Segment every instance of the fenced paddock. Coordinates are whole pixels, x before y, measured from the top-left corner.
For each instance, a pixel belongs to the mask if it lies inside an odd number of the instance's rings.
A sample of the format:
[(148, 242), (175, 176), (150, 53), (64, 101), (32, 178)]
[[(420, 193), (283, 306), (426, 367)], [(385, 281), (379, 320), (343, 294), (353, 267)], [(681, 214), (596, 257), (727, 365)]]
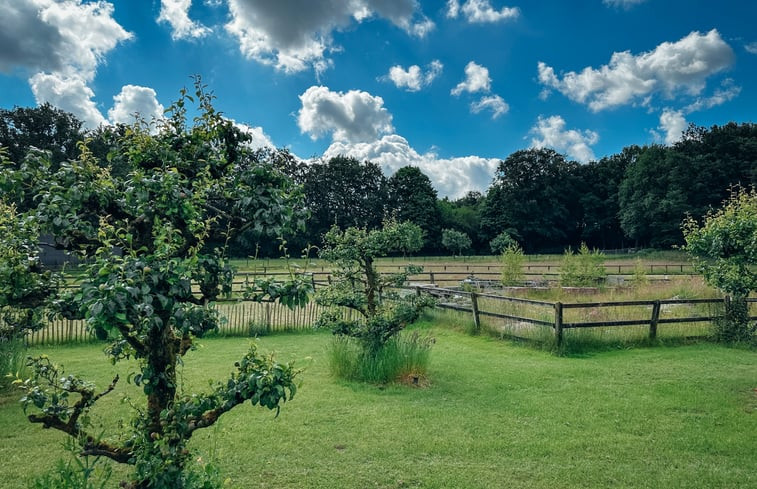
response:
[[(649, 340), (654, 340), (661, 336), (706, 336), (711, 323), (722, 318), (729, 299), (679, 299), (566, 303), (535, 300), (428, 286), (416, 286), (416, 294), (428, 294), (436, 297), (438, 308), (470, 314), (475, 329), (480, 331), (482, 318), (489, 318), (497, 322), (496, 327), (514, 336), (533, 337), (534, 333), (543, 338), (545, 328), (551, 331), (558, 346), (562, 344), (570, 330), (576, 330), (575, 336), (581, 336), (578, 331), (591, 329), (602, 335), (621, 327), (625, 336), (643, 331)], [(757, 298), (749, 298), (748, 303), (750, 310), (750, 320), (757, 320)]]

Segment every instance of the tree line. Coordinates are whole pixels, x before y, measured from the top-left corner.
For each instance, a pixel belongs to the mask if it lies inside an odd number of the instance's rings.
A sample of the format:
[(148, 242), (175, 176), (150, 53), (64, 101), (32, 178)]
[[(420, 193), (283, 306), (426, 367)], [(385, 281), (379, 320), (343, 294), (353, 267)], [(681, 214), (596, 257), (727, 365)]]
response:
[[(377, 163), (342, 156), (305, 162), (283, 149), (262, 148), (253, 153), (252, 159), (270, 164), (298, 185), (292, 192), (301, 192), (309, 215), (305, 227), (286, 230), (283, 237), (289, 250), (301, 250), (309, 244), (321, 246), (323, 237), (334, 224), (343, 229), (354, 226), (377, 230), (388, 218), (416, 223), (424, 232), (423, 254), (458, 252), (445, 245), (463, 233), (470, 239), (466, 253), (487, 254), (497, 252), (515, 240), (528, 252), (556, 252), (585, 243), (591, 248), (612, 249), (635, 247), (667, 248), (684, 243), (680, 225), (688, 215), (698, 220), (728, 197), (731, 187), (757, 185), (757, 123), (730, 123), (709, 128), (690, 126), (675, 145), (631, 145), (614, 154), (583, 165), (551, 149), (525, 149), (514, 152), (500, 162), (486, 192), (470, 192), (459, 199), (439, 198), (429, 179), (419, 168), (410, 166), (399, 169), (393, 176), (386, 177)], [(64, 161), (78, 157), (78, 142), (86, 138), (97, 160), (107, 163), (115, 174), (125, 168), (117, 143), (128, 128), (124, 126), (104, 126), (91, 131), (82, 131), (82, 123), (74, 116), (46, 104), (35, 108), (0, 109), (0, 146), (6, 147), (9, 161), (20, 163), (32, 146), (49, 152), (53, 170)], [(278, 244), (262, 238), (255, 228), (244, 231), (231, 245), (231, 252), (238, 256), (279, 256)], [(227, 135), (229, 152), (246, 144), (244, 134), (233, 130)], [(456, 239), (454, 247), (469, 241)]]

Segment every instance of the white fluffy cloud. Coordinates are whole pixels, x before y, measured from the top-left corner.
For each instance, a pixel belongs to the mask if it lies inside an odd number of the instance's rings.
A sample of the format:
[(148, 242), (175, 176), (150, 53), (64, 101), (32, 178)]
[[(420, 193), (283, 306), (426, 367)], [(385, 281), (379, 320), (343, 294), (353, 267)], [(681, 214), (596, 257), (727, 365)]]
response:
[(747, 52), (748, 52), (752, 54), (757, 54), (757, 42), (753, 42), (749, 43), (744, 46)]
[(492, 95), (490, 96), (486, 96), (478, 101), (471, 104), (471, 111), (474, 113), (478, 113), (484, 110), (492, 110), (492, 119), (495, 119), (509, 111), (509, 105), (498, 95)]
[(568, 130), (565, 129), (566, 123), (561, 116), (553, 116), (546, 118), (539, 116), (537, 123), (529, 132), (535, 136), (531, 141), (531, 146), (535, 148), (549, 147), (566, 154), (570, 157), (582, 162), (587, 162), (595, 159), (593, 151), (590, 147), (598, 142), (599, 138), (597, 133), (589, 130), (581, 131), (572, 129)]
[(628, 51), (613, 53), (609, 64), (596, 69), (588, 66), (580, 72), (567, 72), (560, 78), (555, 73), (554, 69), (542, 62), (538, 63), (539, 81), (546, 86), (557, 90), (572, 100), (587, 104), (593, 112), (636, 102), (659, 92), (668, 99), (680, 94), (697, 95), (704, 89), (708, 77), (729, 67), (733, 62), (734, 57), (732, 49), (721, 37), (716, 29), (704, 34), (693, 32), (676, 42), (666, 42), (658, 45), (654, 50), (634, 56)]
[(683, 132), (687, 129), (688, 125), (683, 112), (679, 110), (664, 109), (660, 117), (660, 121), (658, 129), (664, 133), (661, 137), (658, 133), (654, 132), (652, 133), (658, 136), (658, 138), (663, 140), (665, 144), (671, 145), (680, 140)]
[(201, 38), (212, 32), (211, 29), (189, 18), (189, 9), (193, 0), (161, 0), (161, 9), (157, 22), (166, 22), (172, 27), (172, 39), (176, 40), (183, 39), (192, 39)]
[(94, 127), (106, 121), (93, 101), (94, 93), (88, 84), (93, 80), (98, 66), (109, 52), (121, 42), (132, 38), (132, 34), (123, 29), (113, 18), (113, 4), (104, 1), (86, 2), (79, 0), (0, 0), (0, 7), (3, 13), (0, 17), (0, 70), (8, 72), (19, 68), (31, 74), (29, 82), (37, 103), (48, 102), (72, 113), (81, 119), (87, 127)]
[(67, 77), (56, 74), (40, 73), (32, 76), (29, 81), (33, 93), (38, 104), (47, 102), (65, 111), (72, 113), (83, 121), (86, 127), (93, 128), (106, 122), (93, 100), (94, 93), (82, 77)]
[(302, 106), (298, 114), (297, 124), (303, 133), (308, 133), (314, 140), (331, 132), (334, 141), (343, 141), (353, 143), (376, 140), (380, 135), (389, 133), (393, 130), (392, 123), (392, 116), (383, 105), (383, 98), (362, 91), (352, 90), (345, 93), (341, 92), (332, 92), (329, 88), (322, 86), (312, 86), (300, 96)]
[(614, 7), (618, 7), (626, 9), (633, 7), (646, 1), (647, 0), (603, 0), (603, 3), (608, 6)]
[(113, 5), (102, 1), (84, 4), (81, 0), (1, 0), (0, 4), (3, 13), (0, 18), (0, 70), (7, 71), (19, 67), (35, 72), (55, 72), (68, 77), (76, 75), (88, 81), (92, 79), (102, 58), (120, 42), (131, 38), (132, 34), (123, 29), (113, 18)]
[(158, 102), (156, 92), (153, 88), (131, 85), (124, 85), (120, 93), (113, 97), (114, 103), (113, 107), (108, 112), (108, 117), (111, 123), (118, 123), (131, 124), (135, 122), (135, 114), (139, 114), (141, 118), (149, 122), (153, 120), (158, 120), (163, 118), (164, 106)]
[(418, 91), (425, 86), (427, 86), (443, 71), (443, 64), (438, 60), (434, 60), (430, 64), (425, 72), (417, 65), (413, 65), (405, 69), (401, 65), (392, 66), (389, 71), (387, 77), (394, 83), (397, 88), (403, 88), (409, 91)]
[(491, 80), (488, 69), (472, 61), (466, 65), (465, 69), (466, 79), (458, 84), (458, 85), (450, 91), (452, 95), (458, 96), (463, 92), (475, 93), (478, 92), (489, 92), (491, 89)]
[(384, 18), (412, 35), (425, 36), (435, 25), (420, 12), (417, 0), (353, 0), (345, 1), (323, 0), (312, 0), (305, 2), (298, 0), (283, 0), (262, 2), (253, 0), (229, 0), (231, 19), (225, 29), (238, 39), (242, 55), (262, 63), (271, 65), (286, 72), (297, 72), (313, 67), (318, 73), (331, 65), (325, 54), (333, 49), (332, 32), (373, 16)]
[(687, 106), (682, 110), (686, 113), (689, 113), (697, 111), (704, 110), (721, 105), (733, 99), (739, 95), (741, 91), (741, 87), (734, 85), (732, 79), (726, 79), (719, 90), (718, 88), (711, 96), (698, 98), (692, 103)]
[(489, 187), (500, 159), (472, 156), (449, 158), (440, 158), (433, 152), (421, 154), (411, 147), (406, 139), (396, 134), (391, 134), (374, 141), (352, 144), (344, 142), (334, 142), (327, 150), (323, 157), (328, 158), (339, 155), (354, 157), (362, 161), (369, 160), (380, 165), (386, 175), (390, 175), (402, 167), (410, 165), (419, 167), (429, 178), (441, 197), (447, 196), (454, 199), (462, 197), (471, 190), (482, 191)]
[(452, 18), (457, 18), (461, 12), (469, 23), (492, 23), (517, 18), (520, 14), (518, 7), (503, 7), (499, 10), (494, 9), (489, 0), (467, 0), (461, 5), (458, 0), (448, 0), (447, 5), (447, 17)]
[(251, 141), (249, 142), (249, 146), (255, 149), (265, 147), (275, 148), (275, 146), (267, 134), (266, 135), (261, 126), (250, 126), (243, 123), (239, 123), (232, 120), (233, 124), (239, 129), (251, 137)]

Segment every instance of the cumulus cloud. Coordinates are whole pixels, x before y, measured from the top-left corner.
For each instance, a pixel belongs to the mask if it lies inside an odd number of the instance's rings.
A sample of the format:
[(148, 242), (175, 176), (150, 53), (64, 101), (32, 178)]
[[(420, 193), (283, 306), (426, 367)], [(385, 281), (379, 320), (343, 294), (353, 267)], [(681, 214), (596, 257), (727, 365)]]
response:
[(330, 133), (334, 141), (344, 141), (352, 143), (376, 140), (380, 135), (389, 133), (393, 130), (392, 123), (392, 116), (383, 105), (383, 99), (363, 91), (352, 90), (345, 93), (341, 92), (332, 92), (329, 88), (322, 86), (312, 86), (299, 96), (302, 106), (298, 114), (297, 124), (303, 133), (307, 133), (314, 139)]
[(149, 122), (153, 120), (159, 120), (163, 118), (164, 106), (158, 102), (156, 92), (153, 88), (131, 85), (126, 85), (122, 87), (121, 92), (113, 97), (114, 103), (113, 107), (108, 112), (108, 117), (111, 123), (119, 123), (130, 124), (135, 122), (135, 114), (139, 114), (139, 117)]
[(478, 92), (489, 92), (491, 89), (491, 80), (488, 69), (472, 61), (466, 65), (465, 69), (466, 79), (458, 84), (458, 85), (450, 91), (452, 95), (458, 96), (463, 92), (475, 93)]
[(484, 110), (492, 110), (492, 119), (496, 119), (509, 111), (509, 105), (498, 95), (492, 95), (490, 96), (486, 96), (478, 101), (471, 104), (471, 111), (474, 113), (479, 113)]
[(0, 19), (0, 70), (7, 72), (18, 67), (33, 72), (55, 72), (65, 76), (78, 76), (86, 80), (91, 80), (101, 59), (120, 42), (131, 38), (132, 34), (123, 29), (112, 17), (113, 5), (106, 2), (83, 3), (79, 0), (3, 0), (2, 5), (3, 14)]
[(443, 64), (438, 60), (434, 60), (428, 67), (424, 74), (419, 65), (413, 65), (405, 69), (401, 65), (392, 66), (389, 71), (387, 78), (393, 82), (397, 88), (403, 88), (410, 92), (418, 91), (422, 88), (429, 85), (443, 71)]
[(412, 148), (406, 139), (396, 134), (391, 134), (374, 141), (353, 144), (339, 141), (333, 143), (324, 154), (325, 159), (342, 154), (362, 160), (369, 160), (380, 165), (386, 175), (390, 175), (402, 167), (410, 165), (419, 167), (429, 178), (441, 197), (447, 196), (453, 199), (462, 197), (471, 190), (484, 191), (492, 181), (499, 159), (469, 156), (450, 158), (439, 158), (437, 154), (430, 152), (422, 154)]
[(36, 100), (39, 104), (47, 102), (71, 112), (84, 121), (86, 127), (94, 127), (106, 121), (93, 101), (94, 94), (89, 84), (94, 78), (98, 66), (109, 52), (122, 42), (132, 38), (132, 34), (123, 29), (113, 18), (113, 5), (105, 1), (85, 2), (77, 0), (0, 0), (3, 13), (0, 18), (0, 71), (9, 72), (17, 69), (30, 74), (29, 83)]
[(461, 12), (469, 23), (491, 23), (518, 18), (520, 11), (517, 7), (503, 7), (499, 10), (494, 9), (489, 0), (467, 0), (461, 5), (458, 0), (448, 0), (447, 5), (447, 17), (452, 18), (457, 18)]
[(757, 42), (753, 42), (749, 43), (744, 46), (747, 52), (748, 52), (752, 54), (757, 54)]
[(234, 125), (244, 133), (250, 136), (251, 140), (248, 144), (251, 148), (255, 149), (264, 147), (275, 148), (275, 146), (268, 135), (264, 132), (262, 127), (258, 126), (251, 126), (231, 120)]
[(536, 124), (529, 132), (535, 136), (531, 141), (531, 146), (535, 148), (549, 147), (559, 152), (567, 154), (570, 157), (582, 162), (586, 162), (596, 159), (590, 146), (598, 143), (599, 137), (597, 133), (589, 130), (581, 131), (573, 129), (565, 130), (566, 122), (561, 116), (553, 116), (546, 118), (539, 116)]
[(660, 120), (658, 128), (663, 134), (661, 135), (655, 131), (652, 132), (657, 138), (663, 140), (665, 144), (672, 145), (681, 139), (683, 132), (687, 129), (688, 125), (684, 115), (683, 111), (670, 109), (664, 109), (660, 117)]
[(72, 113), (82, 120), (86, 127), (92, 128), (106, 122), (93, 100), (94, 94), (92, 90), (81, 77), (67, 77), (56, 74), (38, 73), (30, 78), (29, 82), (33, 93), (38, 104), (47, 102), (65, 111)]
[(161, 0), (161, 9), (157, 22), (167, 22), (172, 27), (172, 39), (176, 40), (185, 39), (194, 39), (201, 38), (212, 32), (211, 29), (189, 18), (189, 9), (191, 6), (191, 0)]
[(711, 96), (698, 98), (692, 103), (687, 106), (682, 110), (686, 113), (689, 113), (697, 111), (704, 110), (721, 105), (733, 99), (739, 95), (741, 91), (741, 87), (733, 84), (733, 80), (727, 78), (723, 83), (720, 89), (717, 89)]
[(608, 6), (629, 9), (635, 6), (645, 2), (647, 0), (603, 0), (603, 3)]
[(734, 57), (732, 49), (721, 37), (716, 29), (704, 34), (694, 31), (677, 42), (664, 42), (653, 50), (635, 56), (628, 51), (612, 53), (610, 63), (599, 68), (586, 67), (580, 72), (568, 72), (560, 78), (551, 67), (543, 62), (538, 62), (538, 74), (540, 82), (546, 86), (557, 90), (572, 100), (586, 104), (594, 112), (647, 99), (658, 92), (667, 98), (673, 98), (681, 93), (692, 96), (698, 95), (705, 88), (707, 78), (729, 67), (733, 62)]
[(384, 18), (412, 35), (425, 36), (435, 25), (419, 12), (417, 0), (352, 0), (344, 2), (329, 0), (313, 0), (306, 2), (298, 0), (285, 0), (262, 2), (251, 0), (229, 0), (231, 20), (226, 26), (226, 30), (237, 38), (243, 55), (264, 64), (272, 65), (285, 72), (297, 72), (313, 67), (318, 73), (330, 66), (330, 60), (326, 58), (326, 53), (334, 49), (332, 35), (333, 31), (347, 27), (354, 22), (360, 22), (373, 16)]

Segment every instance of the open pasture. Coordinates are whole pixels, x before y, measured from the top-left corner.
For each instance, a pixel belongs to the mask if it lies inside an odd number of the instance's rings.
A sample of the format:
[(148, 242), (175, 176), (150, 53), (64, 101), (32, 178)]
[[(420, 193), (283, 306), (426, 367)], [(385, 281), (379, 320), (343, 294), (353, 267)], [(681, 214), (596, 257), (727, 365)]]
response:
[[(246, 405), (236, 408), (215, 427), (196, 434), (190, 445), (204, 461), (214, 461), (231, 487), (292, 488), (609, 488), (732, 488), (757, 486), (757, 438), (757, 353), (707, 344), (606, 351), (563, 357), (484, 336), (471, 337), (462, 332), (466, 318), (435, 314), (414, 327), (435, 338), (427, 384), (420, 388), (402, 385), (376, 386), (337, 381), (329, 376), (325, 353), (332, 335), (325, 333), (278, 334), (259, 339), (260, 347), (304, 367), (300, 391), (275, 420), (272, 413)], [(52, 467), (61, 450), (63, 435), (26, 422), (13, 394), (0, 400), (0, 468), (6, 489), (24, 488), (29, 478)], [(136, 366), (127, 362), (112, 367), (101, 353), (101, 344), (44, 348), (56, 362), (104, 387), (117, 372), (123, 378), (117, 391), (101, 400), (92, 418), (104, 431), (128, 419), (128, 406), (119, 399), (125, 393), (140, 398), (126, 379)], [(250, 342), (241, 338), (206, 339), (182, 369), (180, 379), (194, 390), (206, 388), (208, 380), (224, 378)], [(117, 487), (118, 472), (110, 484)]]

